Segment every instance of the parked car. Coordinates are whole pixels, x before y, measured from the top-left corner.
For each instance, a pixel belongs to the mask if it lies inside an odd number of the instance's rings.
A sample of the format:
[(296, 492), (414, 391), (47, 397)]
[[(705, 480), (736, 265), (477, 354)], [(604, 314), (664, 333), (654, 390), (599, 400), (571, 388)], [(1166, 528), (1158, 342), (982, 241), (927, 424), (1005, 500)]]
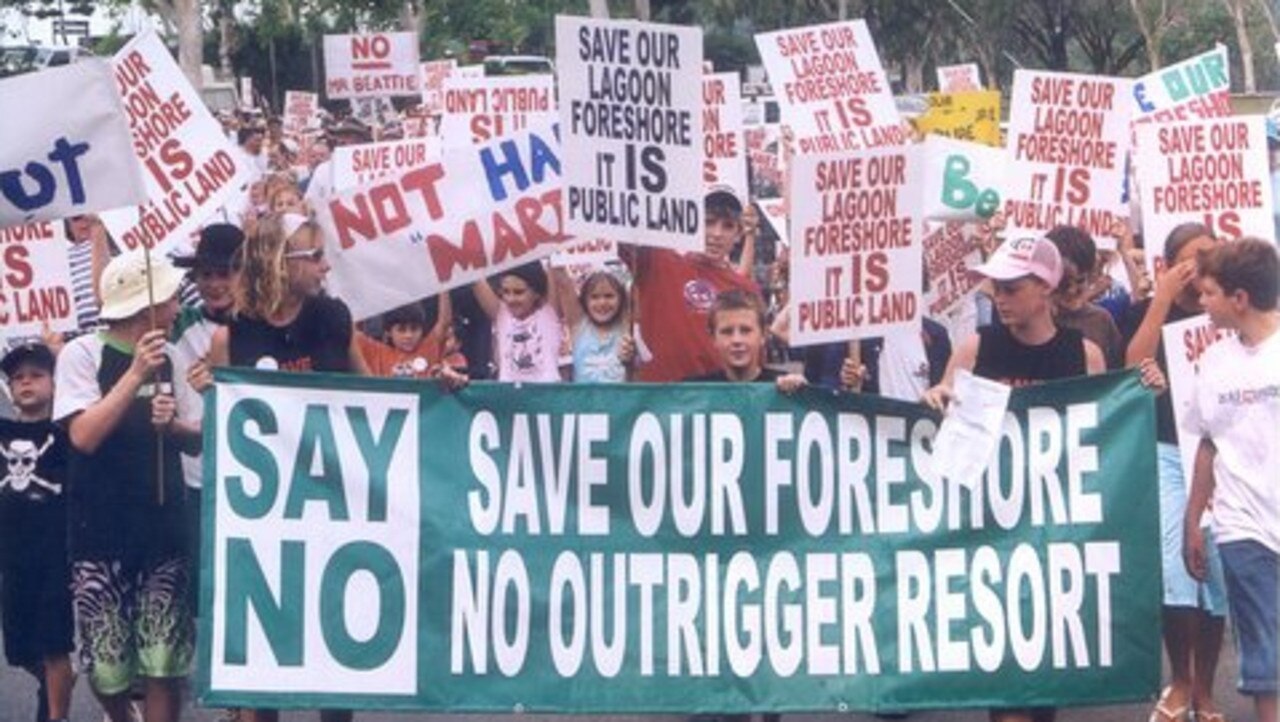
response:
[(510, 55), (506, 56), (489, 56), (484, 59), (485, 76), (494, 76), (546, 74), (554, 74), (554, 67), (552, 62), (549, 58), (541, 56), (527, 56)]
[(86, 49), (75, 47), (51, 46), (38, 46), (32, 63), (33, 68), (37, 70), (70, 64), (91, 55)]
[(19, 74), (33, 69), (33, 63), (38, 49), (33, 46), (11, 46), (0, 48), (0, 77), (4, 77)]

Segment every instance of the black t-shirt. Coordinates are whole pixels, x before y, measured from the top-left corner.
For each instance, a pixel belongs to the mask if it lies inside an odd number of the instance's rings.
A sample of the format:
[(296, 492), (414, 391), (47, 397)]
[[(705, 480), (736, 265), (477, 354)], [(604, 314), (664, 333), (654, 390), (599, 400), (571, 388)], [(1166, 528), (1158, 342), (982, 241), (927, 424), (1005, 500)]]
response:
[(1028, 345), (1016, 340), (1005, 327), (992, 325), (978, 328), (980, 342), (973, 373), (978, 376), (998, 381), (1013, 386), (1024, 386), (1046, 381), (1081, 376), (1087, 374), (1087, 363), (1084, 348), (1084, 337), (1078, 330), (1058, 328), (1054, 336), (1044, 344)]
[[(1156, 396), (1156, 428), (1158, 441), (1171, 444), (1177, 444), (1176, 420), (1174, 414), (1171, 394), (1167, 392)], [(1151, 305), (1151, 299), (1146, 299), (1131, 306), (1124, 317), (1121, 331), (1124, 335), (1126, 347), (1133, 339)], [(1195, 316), (1199, 312), (1189, 312), (1184, 310), (1175, 303), (1171, 307), (1163, 323), (1171, 323)], [(1162, 372), (1168, 375), (1167, 359), (1162, 336), (1157, 345), (1155, 360)]]
[[(687, 378), (686, 382), (717, 382), (738, 383), (738, 380), (729, 378), (724, 370), (722, 370), (709, 374)], [(756, 378), (749, 382), (740, 382), (743, 383), (775, 382), (780, 378), (787, 374), (767, 367), (761, 369), (760, 373)]]
[[(307, 298), (295, 319), (286, 326), (276, 326), (257, 318), (236, 317), (229, 324), (229, 349), (230, 365), (240, 367), (264, 367), (290, 371), (351, 372), (349, 351), (352, 335), (352, 316), (345, 303), (335, 298), (321, 296)], [(274, 363), (259, 363), (270, 358)]]
[(65, 430), (51, 421), (27, 422), (0, 420), (0, 453), (4, 458), (5, 472), (0, 484), (0, 568), (13, 569), (15, 565), (35, 565), (66, 564), (66, 538), (67, 534), (66, 483), (69, 447)]
[[(172, 382), (144, 383), (112, 431), (91, 454), (70, 447), (68, 477), (70, 489), (67, 500), (71, 558), (86, 560), (119, 560), (128, 563), (140, 563), (185, 553), (183, 476), (178, 445), (174, 440), (165, 440), (162, 458), (155, 427), (151, 424), (151, 397), (159, 390), (174, 391)], [(97, 387), (93, 395), (104, 398), (129, 369), (133, 359), (130, 351), (96, 336), (78, 339), (64, 350), (59, 361), (58, 394), (83, 392), (64, 376), (63, 366), (77, 366), (76, 385)], [(174, 379), (173, 366), (166, 360), (157, 378)], [(162, 501), (157, 479), (161, 457), (163, 461), (164, 492)], [(78, 361), (69, 361), (71, 356), (89, 359), (82, 370)], [(60, 420), (69, 425), (74, 413)], [(93, 374), (93, 378), (79, 378), (78, 373)]]

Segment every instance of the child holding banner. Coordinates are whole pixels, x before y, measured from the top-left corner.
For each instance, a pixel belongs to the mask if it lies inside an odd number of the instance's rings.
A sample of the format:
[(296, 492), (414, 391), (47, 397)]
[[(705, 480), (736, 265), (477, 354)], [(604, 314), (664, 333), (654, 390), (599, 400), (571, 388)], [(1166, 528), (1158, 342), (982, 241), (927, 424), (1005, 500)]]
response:
[[(706, 196), (704, 218), (705, 249), (703, 253), (683, 256), (669, 249), (636, 248), (633, 266), (638, 318), (642, 330), (650, 329), (644, 339), (654, 358), (639, 368), (636, 379), (648, 382), (673, 382), (714, 372), (721, 367), (721, 359), (706, 330), (712, 303), (718, 294), (733, 288), (758, 294), (759, 290), (750, 275), (754, 263), (755, 215), (744, 214), (742, 202), (728, 190), (714, 190)], [(746, 239), (742, 255), (736, 266), (730, 262), (730, 255), (740, 238)]]
[(170, 360), (166, 337), (178, 309), (176, 295), (182, 274), (164, 259), (149, 259), (140, 252), (115, 257), (104, 270), (101, 285), (103, 332), (74, 338), (62, 352), (57, 366), (53, 418), (66, 426), (71, 444), (68, 478), (68, 522), (74, 603), (82, 669), (111, 722), (128, 722), (129, 689), (137, 677), (144, 681), (148, 721), (177, 722), (182, 679), (188, 672), (193, 654), (193, 630), (188, 594), (190, 561), (187, 553), (180, 450), (198, 451), (201, 437), (185, 415), (192, 407), (190, 386), (181, 380), (187, 370)]
[(763, 367), (763, 354), (767, 337), (766, 310), (762, 300), (757, 294), (739, 289), (731, 289), (717, 295), (711, 306), (707, 329), (721, 361), (721, 369), (715, 372), (688, 378), (692, 382), (774, 382), (783, 393), (793, 393), (806, 385), (805, 377), (797, 373), (786, 373)]
[(1206, 579), (1210, 568), (1200, 519), (1211, 506), (1212, 529), (1220, 553), (1227, 589), (1227, 598), (1236, 633), (1240, 674), (1239, 691), (1253, 698), (1259, 722), (1276, 722), (1280, 616), (1280, 486), (1276, 482), (1276, 469), (1280, 467), (1280, 445), (1275, 434), (1280, 425), (1280, 310), (1276, 310), (1280, 287), (1280, 263), (1273, 243), (1247, 238), (1216, 246), (1199, 254), (1200, 301), (1216, 327), (1237, 331), (1235, 336), (1220, 340), (1205, 351), (1192, 407), (1195, 427), (1201, 434), (1190, 496), (1184, 520), (1184, 558), (1189, 572), (1197, 579)]
[[(1155, 722), (1170, 722), (1184, 718), (1190, 709), (1209, 719), (1218, 713), (1213, 698), (1213, 684), (1225, 627), (1226, 601), (1221, 565), (1215, 545), (1207, 539), (1208, 573), (1203, 583), (1191, 577), (1182, 561), (1182, 525), (1187, 502), (1186, 475), (1179, 451), (1176, 423), (1171, 394), (1158, 395), (1156, 402), (1158, 476), (1160, 488), (1163, 584), (1162, 633), (1171, 668), (1171, 683), (1162, 693), (1151, 718)], [(1161, 329), (1167, 323), (1188, 319), (1203, 312), (1195, 282), (1197, 255), (1216, 243), (1212, 231), (1200, 223), (1188, 223), (1175, 227), (1164, 244), (1164, 262), (1153, 297), (1132, 306), (1126, 320), (1128, 344), (1125, 360), (1129, 366), (1154, 356), (1161, 370), (1168, 374), (1167, 350), (1163, 345)]]
[[(611, 271), (599, 270), (590, 273), (582, 283), (578, 296), (580, 314), (569, 313), (568, 326), (573, 329), (571, 345), (573, 381), (613, 383), (627, 381), (636, 352), (634, 341), (628, 332), (627, 291), (623, 281)], [(557, 279), (565, 275), (561, 269), (557, 269)], [(575, 320), (574, 315), (582, 316)]]
[(37, 721), (67, 719), (74, 680), (69, 654), (74, 649), (72, 608), (66, 538), (67, 522), (64, 488), (67, 450), (66, 431), (52, 422), (54, 355), (46, 345), (25, 344), (12, 349), (0, 362), (17, 415), (17, 420), (0, 420), (0, 453), (5, 457), (8, 473), (0, 483), (0, 575), (3, 579), (0, 609), (3, 613), (4, 652), (9, 665), (26, 669), (38, 680)]
[(494, 330), (494, 352), (498, 371), (497, 380), (507, 382), (557, 382), (562, 381), (559, 370), (564, 331), (558, 307), (558, 295), (540, 262), (534, 262), (498, 274), (496, 293), (485, 278), (473, 284), (476, 301), (492, 321)]

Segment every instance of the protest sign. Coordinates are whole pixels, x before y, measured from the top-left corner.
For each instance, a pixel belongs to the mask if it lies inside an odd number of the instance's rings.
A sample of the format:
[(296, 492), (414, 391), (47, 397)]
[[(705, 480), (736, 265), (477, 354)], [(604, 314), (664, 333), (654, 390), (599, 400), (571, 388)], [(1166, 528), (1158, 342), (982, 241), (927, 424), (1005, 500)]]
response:
[(472, 78), (448, 77), (444, 83), (444, 106), (440, 124), (440, 136), (445, 146), (465, 146), (484, 143), (495, 138), (507, 136), (530, 127), (546, 127), (552, 125), (557, 118), (553, 76), (547, 75), (525, 75)]
[(422, 93), (416, 33), (410, 32), (324, 35), (325, 93), (329, 99), (344, 99), (382, 97), (417, 97)]
[(187, 240), (213, 212), (241, 193), (251, 174), (242, 154), (230, 142), (157, 34), (150, 29), (131, 40), (113, 58), (115, 78), (127, 111), (136, 156), (144, 168), (149, 200), (144, 205), (122, 208), (101, 215), (103, 221), (120, 250), (162, 249)]
[(800, 346), (878, 336), (897, 328), (919, 328), (924, 305), (921, 300), (922, 258), (918, 222), (918, 167), (909, 148), (891, 148), (829, 156), (796, 156), (792, 166), (790, 270), (790, 345)]
[(702, 165), (702, 37), (700, 28), (556, 16), (557, 64), (564, 157), (566, 228), (572, 235), (690, 251), (703, 250), (702, 217), (704, 190), (701, 175), (689, 171)]
[(791, 29), (755, 35), (756, 43), (781, 109), (783, 122), (793, 129), (798, 154), (830, 153), (906, 144), (908, 140), (877, 52), (866, 24), (862, 19), (845, 22)]
[(148, 193), (134, 155), (129, 123), (138, 121), (134, 114), (125, 115), (109, 62), (92, 59), (0, 80), (0, 129), (0, 227), (63, 218), (145, 201)]
[(1145, 75), (1133, 82), (1134, 123), (1167, 122), (1226, 117), (1232, 114), (1230, 103), (1230, 68), (1227, 48), (1220, 44), (1215, 49)]
[(559, 145), (552, 129), (536, 129), (478, 146), (450, 149), (440, 161), (406, 167), (370, 184), (336, 193), (317, 205), (314, 215), (326, 234), (326, 256), (332, 267), (327, 283), (331, 293), (347, 302), (356, 319), (362, 319), (549, 255), (569, 236), (563, 230)]
[(1006, 154), (1004, 150), (938, 136), (929, 136), (918, 147), (917, 155), (921, 162), (922, 205), (921, 212), (925, 219), (943, 221), (987, 220), (999, 210), (1006, 179)]
[(1123, 198), (1128, 148), (1130, 144), (1131, 80), (1089, 75), (1021, 70), (1015, 71), (1007, 143), (1010, 164), (1005, 205), (1009, 237), (1041, 234), (1058, 225), (1076, 226), (1096, 237), (1109, 235), (1114, 224), (1128, 219), (1129, 209)]
[(74, 331), (77, 323), (67, 243), (61, 222), (42, 222), (0, 228), (0, 338), (7, 339), (23, 336), (39, 336), (47, 322), (50, 330), (57, 332)]
[(1138, 147), (1144, 151), (1136, 154), (1136, 174), (1143, 217), (1144, 243), (1149, 269), (1162, 268), (1165, 243), (1170, 230), (1185, 222), (1203, 223), (1221, 239), (1234, 239), (1248, 235), (1274, 240), (1275, 231), (1265, 121), (1262, 116), (1240, 116), (1228, 118), (1172, 123), (1145, 124), (1137, 127)]
[(943, 136), (959, 140), (975, 142), (994, 147), (1001, 147), (1000, 108), (1001, 99), (999, 91), (980, 91), (944, 94), (934, 93), (927, 96), (928, 109), (911, 122), (920, 133)]
[(239, 80), (240, 103), (242, 108), (249, 109), (256, 107), (253, 80), (251, 76), (241, 76)]
[(563, 244), (560, 249), (550, 256), (549, 264), (554, 267), (599, 266), (618, 260), (616, 244), (610, 240), (596, 239), (594, 240), (576, 241)]
[(1000, 447), (972, 491), (931, 473), (935, 413), (880, 397), (805, 390), (786, 397), (767, 384), (652, 385), (477, 384), (451, 395), (433, 384), (315, 374), (280, 374), (222, 368), (207, 403), (198, 695), (202, 706), (287, 708), (330, 707), (494, 713), (718, 713), (1052, 706), (1148, 700), (1157, 692), (1160, 672), (1160, 570), (1153, 397), (1132, 372), (1015, 389), (1000, 429)]
[(422, 90), (422, 102), (424, 110), (428, 115), (440, 115), (444, 109), (443, 93), (445, 80), (457, 69), (457, 61), (453, 59), (428, 61), (421, 64)]
[(727, 186), (744, 203), (750, 199), (740, 86), (741, 82), (737, 72), (704, 75), (702, 82), (703, 98), (703, 181), (708, 186)]
[(1196, 379), (1198, 375), (1200, 358), (1209, 347), (1233, 333), (1217, 328), (1205, 313), (1190, 318), (1167, 322), (1162, 328), (1162, 338), (1180, 456), (1189, 488), (1195, 458), (1201, 437), (1200, 429), (1192, 428), (1190, 421), (1191, 405), (1195, 403)]
[(333, 150), (331, 163), (334, 190), (341, 190), (364, 186), (381, 179), (441, 161), (441, 150), (439, 137), (426, 137), (395, 141), (341, 146)]
[(936, 67), (939, 93), (948, 93), (978, 91), (983, 89), (979, 66), (975, 63)]
[(285, 133), (296, 135), (301, 133), (310, 125), (318, 110), (318, 94), (302, 91), (288, 90), (285, 94), (283, 114), (283, 129)]
[(925, 268), (929, 281), (930, 288), (925, 297), (930, 318), (939, 319), (950, 315), (956, 306), (966, 301), (981, 282), (980, 278), (973, 275), (969, 272), (983, 261), (969, 233), (972, 227), (956, 222), (932, 224), (922, 240)]
[(750, 187), (751, 191), (748, 197), (755, 199), (780, 198), (785, 185), (784, 180), (785, 168), (781, 129), (777, 123), (745, 128), (744, 136), (747, 152)]

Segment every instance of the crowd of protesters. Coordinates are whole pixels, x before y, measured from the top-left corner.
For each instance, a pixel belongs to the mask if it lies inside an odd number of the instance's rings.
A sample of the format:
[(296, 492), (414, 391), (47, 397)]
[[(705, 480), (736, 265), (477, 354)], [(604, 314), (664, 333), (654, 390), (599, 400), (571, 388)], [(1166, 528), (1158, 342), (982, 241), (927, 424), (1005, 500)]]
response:
[[(535, 262), (357, 324), (344, 301), (325, 294), (325, 241), (309, 210), (333, 191), (329, 165), (334, 146), (400, 137), (400, 122), (368, 126), (351, 117), (300, 137), (284, 137), (278, 122), (229, 113), (223, 123), (256, 176), (240, 205), (226, 208), (186, 251), (170, 259), (115, 254), (103, 225), (93, 216), (67, 220), (79, 333), (18, 343), (1, 360), (14, 416), (0, 424), (0, 442), (12, 475), (0, 490), (0, 556), (5, 654), (40, 680), (39, 722), (66, 719), (77, 672), (113, 722), (126, 722), (140, 709), (149, 722), (177, 720), (183, 680), (193, 664), (194, 566), (199, 534), (201, 396), (216, 366), (402, 377), (457, 388), (480, 378), (508, 382), (769, 382), (786, 394), (812, 383), (849, 393), (877, 393), (946, 409), (958, 370), (1018, 386), (1136, 366), (1157, 398), (1160, 511), (1163, 552), (1163, 636), (1172, 674), (1151, 715), (1153, 722), (1221, 721), (1212, 691), (1228, 615), (1232, 618), (1240, 664), (1239, 691), (1253, 698), (1259, 720), (1275, 722), (1277, 560), (1280, 555), (1280, 436), (1280, 346), (1276, 252), (1273, 243), (1249, 239), (1223, 243), (1200, 224), (1181, 225), (1166, 239), (1163, 271), (1151, 280), (1141, 270), (1141, 238), (1117, 226), (1114, 252), (1101, 251), (1087, 232), (1064, 226), (1036, 238), (1004, 238), (998, 218), (977, 232), (973, 243), (986, 251), (973, 312), (980, 319), (974, 332), (951, 337), (940, 319), (926, 319), (920, 332), (795, 350), (786, 348), (786, 254), (749, 199), (716, 189), (705, 197), (705, 249), (691, 255), (650, 248), (622, 248), (619, 261), (577, 276)], [(1181, 467), (1166, 380), (1162, 325), (1206, 312), (1218, 327), (1236, 332), (1207, 353), (1192, 409), (1202, 438), (1194, 470)], [(992, 711), (993, 720), (1052, 719), (1053, 709)], [(272, 710), (237, 710), (240, 720), (276, 718)], [(31, 462), (20, 479), (12, 478), (18, 458)], [(349, 719), (352, 713), (330, 710), (326, 719)]]

